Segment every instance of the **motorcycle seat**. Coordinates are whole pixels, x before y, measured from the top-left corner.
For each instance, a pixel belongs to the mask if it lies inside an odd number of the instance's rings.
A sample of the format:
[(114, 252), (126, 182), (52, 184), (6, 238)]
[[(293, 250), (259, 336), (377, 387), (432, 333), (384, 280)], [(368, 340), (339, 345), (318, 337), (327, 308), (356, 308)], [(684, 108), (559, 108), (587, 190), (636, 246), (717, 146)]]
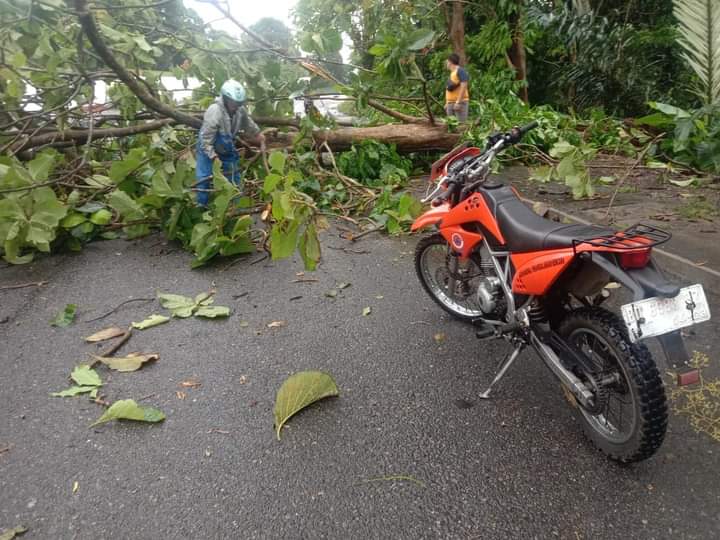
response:
[(507, 248), (513, 252), (529, 252), (570, 247), (578, 240), (590, 240), (598, 237), (614, 234), (613, 230), (600, 226), (576, 224), (563, 224), (543, 218), (521, 201), (510, 187), (504, 186), (484, 191), (483, 195), (491, 210), (495, 215), (500, 230), (506, 242)]

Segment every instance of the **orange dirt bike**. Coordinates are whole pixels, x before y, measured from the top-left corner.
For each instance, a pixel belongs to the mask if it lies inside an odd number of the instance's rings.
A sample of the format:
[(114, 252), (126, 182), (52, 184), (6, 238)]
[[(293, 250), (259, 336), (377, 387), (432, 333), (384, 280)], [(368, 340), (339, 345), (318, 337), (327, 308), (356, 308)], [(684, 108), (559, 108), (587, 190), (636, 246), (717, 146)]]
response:
[[(488, 398), (492, 387), (503, 377), (523, 349), (530, 345), (562, 384), (590, 440), (611, 459), (629, 463), (649, 458), (662, 445), (669, 416), (664, 385), (654, 360), (643, 340), (656, 335), (672, 367), (679, 369), (679, 384), (690, 384), (698, 380), (698, 372), (688, 367), (689, 358), (679, 329), (710, 319), (709, 307), (701, 284), (682, 288), (668, 281), (652, 258), (652, 248), (670, 240), (671, 234), (641, 223), (620, 232), (597, 226), (563, 224), (542, 218), (523, 203), (515, 189), (489, 178), (491, 163), (499, 153), (519, 140), (538, 123), (491, 135), (484, 149), (460, 146), (432, 165), (430, 193), (422, 202), (432, 201), (432, 208), (414, 222), (413, 232), (433, 225), (438, 231), (417, 243), (415, 262), (417, 274), (425, 290), (441, 307), (455, 317), (476, 323), (478, 339), (503, 338), (515, 348), (500, 364), (495, 378), (480, 398)], [(631, 303), (621, 306), (622, 317), (602, 306), (610, 295), (610, 282), (626, 287), (634, 295)]]

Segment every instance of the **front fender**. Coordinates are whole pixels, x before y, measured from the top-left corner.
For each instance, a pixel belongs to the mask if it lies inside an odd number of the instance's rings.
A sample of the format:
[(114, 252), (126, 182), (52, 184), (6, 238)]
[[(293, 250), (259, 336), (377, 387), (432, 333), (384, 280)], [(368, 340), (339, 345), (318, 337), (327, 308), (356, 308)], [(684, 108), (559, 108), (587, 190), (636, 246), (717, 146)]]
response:
[(450, 203), (445, 203), (437, 207), (432, 208), (417, 218), (411, 226), (411, 231), (416, 232), (414, 231), (420, 230), (428, 226), (434, 225), (440, 222), (450, 211)]

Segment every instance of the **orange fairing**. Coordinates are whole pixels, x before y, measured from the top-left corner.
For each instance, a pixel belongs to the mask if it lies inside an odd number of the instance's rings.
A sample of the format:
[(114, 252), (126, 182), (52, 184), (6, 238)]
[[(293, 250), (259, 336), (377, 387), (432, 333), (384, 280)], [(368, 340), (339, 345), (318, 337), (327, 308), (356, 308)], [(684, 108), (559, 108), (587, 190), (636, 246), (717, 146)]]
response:
[(412, 225), (411, 229), (413, 232), (437, 223), (440, 221), (449, 213), (450, 207), (450, 203), (446, 203), (431, 209), (418, 217)]
[(483, 238), (481, 234), (468, 231), (457, 225), (447, 227), (443, 225), (440, 229), (440, 234), (444, 237), (455, 252), (458, 253), (461, 259), (467, 258), (475, 247)]
[(497, 222), (492, 213), (485, 202), (484, 198), (478, 192), (453, 208), (443, 220), (442, 224), (442, 228), (457, 225), (475, 223), (479, 223), (488, 231), (492, 234), (499, 243), (505, 244), (505, 241), (498, 227)]
[(512, 254), (511, 258), (513, 265), (516, 270), (512, 285), (513, 292), (528, 295), (544, 295), (547, 291), (573, 260), (575, 254), (572, 248), (564, 248), (557, 250)]

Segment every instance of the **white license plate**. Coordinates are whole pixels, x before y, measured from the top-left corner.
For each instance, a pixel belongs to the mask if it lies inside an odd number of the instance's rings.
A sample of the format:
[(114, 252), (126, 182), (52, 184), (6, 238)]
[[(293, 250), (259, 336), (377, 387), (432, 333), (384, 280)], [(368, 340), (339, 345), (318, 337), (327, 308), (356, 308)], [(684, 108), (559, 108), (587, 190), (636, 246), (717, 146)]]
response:
[(707, 300), (702, 285), (696, 284), (682, 289), (675, 298), (651, 298), (628, 304), (622, 306), (622, 314), (628, 328), (631, 341), (635, 342), (644, 338), (661, 335), (702, 322), (709, 320), (711, 316)]

